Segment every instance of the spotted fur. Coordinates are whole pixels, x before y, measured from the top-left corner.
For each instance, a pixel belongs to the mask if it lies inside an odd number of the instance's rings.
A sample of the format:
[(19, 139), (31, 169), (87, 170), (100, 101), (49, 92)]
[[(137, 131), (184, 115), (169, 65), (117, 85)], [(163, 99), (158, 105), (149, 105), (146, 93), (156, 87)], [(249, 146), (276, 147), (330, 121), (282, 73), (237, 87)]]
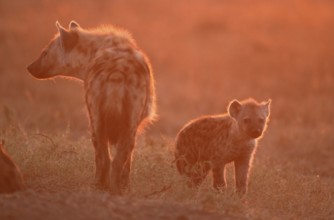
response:
[[(104, 27), (93, 30), (84, 30), (77, 23), (72, 21), (69, 26), (69, 30), (65, 29), (57, 23), (59, 32), (43, 51), (39, 58), (28, 67), (29, 72), (38, 79), (50, 78), (58, 75), (75, 77), (83, 81), (85, 90), (85, 97), (89, 115), (92, 133), (92, 139), (95, 150), (96, 172), (96, 184), (99, 188), (106, 189), (110, 188), (113, 193), (120, 194), (129, 184), (129, 177), (132, 154), (135, 143), (135, 138), (139, 128), (146, 122), (152, 121), (155, 115), (155, 96), (153, 75), (148, 59), (138, 47), (130, 35), (125, 31), (112, 27)], [(111, 161), (110, 146), (115, 146), (116, 152)]]
[(230, 103), (227, 114), (200, 117), (190, 122), (181, 129), (176, 138), (176, 150), (175, 152), (177, 168), (180, 174), (186, 176), (190, 186), (199, 186), (211, 170), (213, 174), (213, 186), (217, 189), (224, 189), (226, 185), (225, 176), (225, 165), (234, 161), (235, 169), (236, 190), (241, 193), (246, 193), (247, 189), (247, 183), (249, 170), (257, 144), (257, 140), (261, 137), (266, 127), (269, 115), (270, 101), (261, 104), (251, 99), (240, 102), (236, 100)]

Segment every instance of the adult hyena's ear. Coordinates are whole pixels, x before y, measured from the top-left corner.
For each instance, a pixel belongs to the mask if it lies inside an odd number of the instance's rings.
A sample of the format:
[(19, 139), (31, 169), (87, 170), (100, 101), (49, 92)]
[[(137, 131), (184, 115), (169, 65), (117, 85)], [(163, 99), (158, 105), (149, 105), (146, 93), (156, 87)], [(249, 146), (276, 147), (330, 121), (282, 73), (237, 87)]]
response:
[(270, 108), (272, 100), (270, 99), (267, 101), (262, 105), (267, 116), (267, 118), (270, 114)]
[(69, 30), (74, 30), (72, 29), (80, 28), (80, 26), (76, 21), (72, 20), (69, 25)]
[(57, 28), (59, 32), (62, 45), (65, 51), (68, 52), (72, 50), (77, 43), (78, 41), (78, 33), (76, 32), (68, 31), (60, 25), (58, 21), (56, 23)]
[(242, 107), (241, 103), (237, 100), (232, 100), (234, 101), (230, 102), (228, 109), (228, 112), (231, 117), (236, 118), (237, 118), (237, 117), (240, 112)]

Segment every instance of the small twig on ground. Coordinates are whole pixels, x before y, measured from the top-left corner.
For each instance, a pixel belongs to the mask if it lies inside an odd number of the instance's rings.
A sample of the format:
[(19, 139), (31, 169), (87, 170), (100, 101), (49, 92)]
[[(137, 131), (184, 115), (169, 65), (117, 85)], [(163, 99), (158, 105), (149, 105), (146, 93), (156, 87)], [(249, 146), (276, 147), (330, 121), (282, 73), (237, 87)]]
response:
[(154, 195), (157, 195), (167, 191), (171, 189), (172, 185), (172, 184), (168, 185), (165, 185), (161, 190), (157, 190), (145, 195), (144, 198), (148, 198)]
[(38, 133), (32, 133), (34, 134), (30, 134), (28, 135), (41, 136), (47, 139), (48, 141), (49, 139), (49, 142), (55, 147), (53, 148), (57, 148), (57, 146), (52, 139), (52, 138), (44, 134)]

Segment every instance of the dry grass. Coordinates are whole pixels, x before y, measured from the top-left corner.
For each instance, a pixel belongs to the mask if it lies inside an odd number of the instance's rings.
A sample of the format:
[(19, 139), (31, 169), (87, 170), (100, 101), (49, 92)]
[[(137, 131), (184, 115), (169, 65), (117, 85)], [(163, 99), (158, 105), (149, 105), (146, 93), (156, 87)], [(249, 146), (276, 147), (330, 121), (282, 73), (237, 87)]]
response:
[[(138, 146), (135, 152), (133, 168), (131, 179), (131, 188), (126, 197), (143, 204), (142, 199), (149, 201), (163, 202), (167, 208), (172, 204), (180, 204), (198, 209), (238, 218), (265, 219), (271, 218), (286, 219), (304, 218), (315, 219), (329, 219), (333, 214), (334, 197), (333, 178), (314, 174), (303, 174), (294, 162), (283, 163), (276, 159), (260, 157), (256, 159), (251, 177), (250, 187), (248, 195), (240, 199), (234, 192), (233, 166), (228, 166), (228, 190), (224, 193), (218, 193), (211, 188), (211, 178), (208, 178), (199, 190), (189, 189), (182, 178), (177, 173), (173, 163), (173, 153), (170, 138), (154, 139), (146, 137), (139, 140)], [(93, 201), (108, 196), (108, 202), (111, 197), (93, 190), (91, 186), (94, 174), (94, 162), (92, 146), (88, 138), (73, 140), (66, 133), (56, 136), (49, 136), (38, 134), (28, 135), (14, 129), (4, 135), (7, 141), (7, 148), (24, 173), (29, 197), (26, 192), (16, 194), (23, 199), (30, 199), (31, 194), (37, 194), (36, 197), (59, 197), (58, 200), (66, 200), (66, 193), (71, 202), (76, 202), (79, 206), (87, 204), (80, 204), (79, 198), (84, 197)], [(54, 207), (47, 205), (51, 213), (55, 212), (54, 209), (63, 209), (62, 205)], [(18, 208), (23, 204), (18, 203)]]
[[(64, 209), (61, 215), (80, 219), (100, 211), (99, 219), (107, 219), (111, 215), (105, 202), (111, 199), (107, 194), (90, 189), (94, 174), (94, 155), (90, 140), (82, 87), (79, 82), (62, 79), (38, 81), (29, 76), (25, 68), (35, 57), (56, 31), (54, 24), (57, 19), (65, 26), (74, 18), (85, 28), (111, 23), (128, 29), (151, 60), (156, 77), (160, 119), (138, 140), (131, 177), (131, 190), (126, 197), (140, 202), (151, 201), (161, 204), (160, 208), (176, 203), (215, 213), (228, 214), (235, 217), (258, 219), (334, 219), (334, 157), (334, 117), (333, 113), (334, 75), (334, 28), (334, 4), (329, 1), (295, 0), (272, 1), (258, 0), (250, 2), (242, 0), (230, 1), (202, 0), (169, 2), (148, 0), (114, 1), (43, 1), (39, 0), (21, 1), (0, 1), (0, 135), (0, 139), (5, 139), (7, 150), (22, 169), (28, 189), (24, 192), (9, 196), (0, 196), (0, 214), (6, 206), (7, 213), (4, 217), (15, 219), (15, 210), (22, 210), (21, 217), (29, 214), (24, 210), (35, 201), (51, 203), (43, 213), (49, 219), (54, 219), (58, 211)], [(225, 112), (228, 101), (235, 98), (243, 99), (251, 96), (260, 100), (272, 99), (272, 113), (268, 130), (260, 144), (251, 175), (249, 193), (246, 197), (241, 199), (234, 195), (233, 166), (228, 166), (228, 191), (219, 195), (211, 189), (210, 177), (198, 191), (188, 189), (177, 173), (173, 163), (173, 137), (185, 122), (200, 115)], [(72, 216), (66, 204), (72, 204)], [(89, 205), (89, 199), (95, 204)]]

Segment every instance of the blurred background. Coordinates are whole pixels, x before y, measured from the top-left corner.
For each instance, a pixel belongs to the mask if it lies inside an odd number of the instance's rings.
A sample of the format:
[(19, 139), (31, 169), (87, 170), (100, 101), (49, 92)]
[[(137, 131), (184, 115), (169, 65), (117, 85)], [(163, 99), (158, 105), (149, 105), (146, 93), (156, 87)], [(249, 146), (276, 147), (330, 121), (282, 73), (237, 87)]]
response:
[(55, 134), (70, 130), (72, 138), (90, 135), (82, 85), (79, 81), (57, 78), (50, 80), (38, 81), (29, 75), (25, 67), (32, 62), (57, 31), (55, 24), (57, 20), (66, 28), (71, 20), (77, 21), (83, 28), (92, 28), (104, 24), (111, 24), (128, 30), (151, 61), (156, 81), (159, 120), (147, 129), (146, 136), (174, 138), (180, 128), (189, 120), (204, 114), (216, 114), (225, 112), (229, 100), (252, 97), (260, 101), (272, 98), (272, 113), (268, 130), (260, 145), (265, 145), (258, 150), (263, 157), (273, 157), (280, 161), (293, 162), (298, 171), (329, 176), (333, 176), (334, 160), (332, 156), (334, 152), (334, 100), (334, 2), (326, 0), (193, 0), (170, 1), (166, 0), (84, 0), (25, 0), (0, 1), (0, 135), (14, 127), (29, 133)]

